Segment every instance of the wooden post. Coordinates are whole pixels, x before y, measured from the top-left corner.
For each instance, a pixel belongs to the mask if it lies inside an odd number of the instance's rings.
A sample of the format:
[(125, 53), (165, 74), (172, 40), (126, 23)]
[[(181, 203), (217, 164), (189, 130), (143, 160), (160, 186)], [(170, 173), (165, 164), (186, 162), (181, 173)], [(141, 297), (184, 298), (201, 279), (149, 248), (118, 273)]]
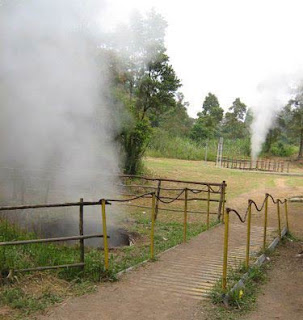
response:
[(157, 191), (156, 198), (155, 213), (155, 220), (157, 219), (159, 207), (159, 200), (161, 188), (161, 180), (158, 180)]
[(105, 270), (108, 271), (109, 267), (109, 260), (108, 245), (107, 232), (106, 217), (105, 206), (106, 208), (106, 203), (105, 199), (103, 199), (101, 200), (102, 210), (102, 217), (103, 235), (104, 254), (104, 260)]
[[(79, 215), (79, 235), (82, 236), (83, 236), (84, 232), (84, 213), (83, 198), (80, 198)], [(84, 263), (85, 258), (84, 245), (84, 239), (80, 239), (80, 262), (83, 263)], [(84, 269), (84, 265), (81, 267), (83, 271)]]

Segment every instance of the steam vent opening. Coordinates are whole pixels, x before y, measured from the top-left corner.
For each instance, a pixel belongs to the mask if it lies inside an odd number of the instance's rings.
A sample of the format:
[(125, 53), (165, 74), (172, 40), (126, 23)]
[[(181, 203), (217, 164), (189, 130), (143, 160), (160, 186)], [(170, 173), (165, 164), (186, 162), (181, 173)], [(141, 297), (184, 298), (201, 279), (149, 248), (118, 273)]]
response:
[[(57, 219), (59, 220), (48, 221), (50, 220), (42, 221), (40, 220), (38, 224), (32, 224), (24, 229), (27, 229), (36, 233), (43, 238), (50, 238), (70, 236), (74, 236), (80, 233), (74, 221), (70, 221), (67, 219)], [(118, 247), (129, 246), (133, 245), (138, 235), (123, 228), (118, 226), (109, 225), (107, 226), (108, 242), (109, 249), (113, 249)], [(86, 239), (84, 243), (86, 247), (90, 247), (103, 249), (103, 238), (93, 238), (91, 239)], [(103, 234), (103, 231), (100, 225), (88, 224), (87, 223), (86, 227), (84, 223), (84, 234), (94, 234), (99, 233)], [(64, 245), (74, 245), (78, 244), (78, 241), (67, 241)]]
[(133, 241), (130, 235), (127, 230), (121, 228), (115, 229), (116, 228), (109, 230), (109, 237), (110, 235), (109, 242), (109, 247), (112, 248), (124, 246), (129, 246), (133, 244)]

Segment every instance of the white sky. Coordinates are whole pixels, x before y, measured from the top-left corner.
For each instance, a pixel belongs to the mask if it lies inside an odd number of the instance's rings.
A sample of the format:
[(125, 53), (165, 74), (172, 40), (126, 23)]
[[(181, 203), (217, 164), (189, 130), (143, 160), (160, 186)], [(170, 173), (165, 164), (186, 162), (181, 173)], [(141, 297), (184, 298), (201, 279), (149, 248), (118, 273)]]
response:
[(226, 109), (231, 105), (235, 98), (240, 97), (243, 102), (249, 105), (254, 104), (258, 84), (269, 78), (280, 77), (285, 74), (297, 73), (303, 69), (303, 57), (302, 24), (303, 0), (188, 0), (184, 1), (162, 0), (110, 0), (110, 11), (109, 20), (113, 22), (125, 20), (128, 14), (135, 8), (143, 12), (153, 7), (163, 15), (168, 24), (166, 43), (170, 60), (183, 85), (181, 89), (190, 105), (188, 110), (190, 115), (195, 117), (197, 112), (201, 111), (203, 101), (208, 92), (216, 94), (222, 107)]

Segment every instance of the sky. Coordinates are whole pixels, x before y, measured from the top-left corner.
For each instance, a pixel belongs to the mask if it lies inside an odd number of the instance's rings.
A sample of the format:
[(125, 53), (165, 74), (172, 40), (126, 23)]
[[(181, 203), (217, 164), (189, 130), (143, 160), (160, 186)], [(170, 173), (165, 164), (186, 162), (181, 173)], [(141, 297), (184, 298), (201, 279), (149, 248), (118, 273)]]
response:
[(129, 15), (135, 8), (143, 13), (153, 8), (162, 15), (168, 23), (166, 42), (167, 51), (174, 68), (183, 85), (181, 89), (185, 96), (185, 100), (189, 102), (188, 112), (193, 118), (201, 109), (204, 98), (210, 91), (218, 97), (221, 106), (226, 110), (238, 96), (248, 107), (256, 103), (257, 88), (260, 84), (271, 79), (287, 77), (291, 78), (293, 74), (299, 75), (303, 69), (302, 13), (303, 9), (303, 0), (188, 0), (184, 1), (164, 0), (110, 0), (107, 9), (108, 22), (113, 24), (123, 21), (127, 21)]

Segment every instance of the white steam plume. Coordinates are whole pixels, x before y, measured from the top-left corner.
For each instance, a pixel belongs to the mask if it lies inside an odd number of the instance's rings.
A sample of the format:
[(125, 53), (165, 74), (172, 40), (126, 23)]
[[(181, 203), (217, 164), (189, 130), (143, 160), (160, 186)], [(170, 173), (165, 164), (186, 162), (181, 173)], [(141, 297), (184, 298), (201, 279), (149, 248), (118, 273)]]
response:
[(258, 91), (255, 99), (252, 103), (253, 119), (251, 126), (251, 149), (252, 159), (256, 160), (262, 149), (262, 145), (265, 141), (268, 132), (274, 124), (275, 118), (276, 116), (288, 102), (291, 99), (298, 82), (300, 78), (298, 74), (282, 75), (278, 75), (263, 82), (258, 86)]
[[(29, 177), (24, 175), (31, 170), (31, 178), (36, 177), (34, 183), (37, 196), (41, 190), (48, 188), (46, 184), (51, 184), (51, 189), (60, 191), (61, 198), (78, 198), (82, 196), (107, 196), (113, 192), (113, 182), (110, 177), (96, 178), (96, 173), (112, 174), (118, 172), (118, 162), (113, 140), (113, 130), (109, 108), (102, 96), (107, 86), (106, 72), (101, 69), (105, 62), (97, 60), (97, 50), (99, 43), (101, 14), (104, 9), (104, 0), (94, 0), (34, 0), (22, 1), (11, 0), (0, 2), (0, 108), (1, 113), (0, 124), (0, 167), (19, 169), (17, 175), (29, 182)], [(36, 199), (31, 195), (31, 202), (44, 199)], [(52, 201), (52, 193), (47, 200)]]
[[(90, 200), (116, 196), (114, 174), (118, 174), (118, 158), (113, 138), (115, 133), (110, 107), (104, 97), (108, 88), (106, 64), (98, 54), (102, 33), (101, 23), (104, 6), (104, 0), (10, 0), (0, 1), (0, 151), (0, 198), (1, 204), (77, 201), (80, 197)], [(78, 210), (57, 210), (50, 211), (50, 218), (44, 210), (30, 212), (28, 220), (20, 222), (48, 236), (57, 235), (75, 235), (78, 231)], [(93, 233), (100, 232), (100, 207), (96, 208), (85, 208), (85, 233)], [(43, 221), (48, 220), (36, 227), (36, 221)]]

